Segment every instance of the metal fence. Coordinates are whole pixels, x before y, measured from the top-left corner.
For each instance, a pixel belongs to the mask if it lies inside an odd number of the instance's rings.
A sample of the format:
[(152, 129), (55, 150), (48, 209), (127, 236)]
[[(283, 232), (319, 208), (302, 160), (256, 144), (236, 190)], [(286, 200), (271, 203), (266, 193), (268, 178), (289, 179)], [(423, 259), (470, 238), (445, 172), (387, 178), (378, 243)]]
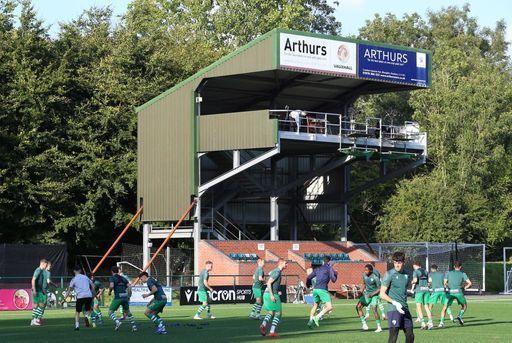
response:
[(436, 264), (440, 271), (447, 271), (453, 268), (453, 261), (459, 261), (463, 264), (463, 269), (471, 280), (473, 284), (471, 291), (485, 291), (485, 244), (445, 243), (417, 242), (403, 242), (399, 243), (370, 243), (371, 249), (365, 243), (355, 244), (358, 248), (362, 248), (368, 251), (376, 254), (380, 260), (386, 261), (390, 270), (393, 266), (391, 257), (395, 251), (401, 251), (405, 253), (406, 257), (406, 267), (412, 274), (412, 263), (415, 259), (420, 262), (427, 268), (432, 264)]

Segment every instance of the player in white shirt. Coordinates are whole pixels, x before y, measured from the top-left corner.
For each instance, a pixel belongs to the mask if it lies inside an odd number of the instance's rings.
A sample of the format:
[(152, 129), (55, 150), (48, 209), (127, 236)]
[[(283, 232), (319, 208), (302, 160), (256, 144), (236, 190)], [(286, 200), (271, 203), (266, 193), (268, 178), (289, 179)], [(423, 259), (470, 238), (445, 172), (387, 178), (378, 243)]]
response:
[(75, 267), (74, 270), (75, 277), (71, 281), (68, 288), (66, 293), (69, 295), (70, 289), (74, 289), (76, 296), (75, 326), (75, 331), (79, 331), (79, 324), (80, 314), (84, 308), (85, 312), (86, 320), (88, 322), (90, 321), (92, 300), (93, 294), (94, 285), (92, 281), (86, 276), (80, 273), (82, 272), (81, 267)]

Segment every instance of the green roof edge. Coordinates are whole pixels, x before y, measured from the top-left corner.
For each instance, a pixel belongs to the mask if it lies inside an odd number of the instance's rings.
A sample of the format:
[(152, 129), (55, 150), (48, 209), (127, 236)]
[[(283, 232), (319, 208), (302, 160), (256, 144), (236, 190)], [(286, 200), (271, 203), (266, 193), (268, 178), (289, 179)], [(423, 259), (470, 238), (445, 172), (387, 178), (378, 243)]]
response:
[(200, 70), (191, 76), (180, 82), (174, 86), (155, 97), (143, 104), (135, 108), (135, 112), (139, 112), (154, 103), (188, 83), (196, 79), (235, 56), (257, 44), (271, 36), (277, 34), (277, 28), (256, 38), (250, 42), (223, 57), (211, 64)]
[[(272, 59), (272, 63), (276, 69), (279, 68), (279, 58), (278, 54), (279, 46), (279, 40), (278, 33), (284, 33), (295, 34), (305, 36), (336, 40), (364, 44), (368, 44), (383, 47), (398, 49), (415, 52), (423, 52), (429, 54), (429, 73), (431, 72), (431, 64), (432, 54), (430, 50), (409, 47), (366, 40), (350, 38), (339, 36), (322, 34), (286, 29), (276, 28), (256, 38), (250, 42), (232, 52), (209, 65), (155, 97), (143, 104), (135, 108), (135, 112), (139, 112), (190, 82), (196, 79), (216, 67), (222, 64), (233, 57), (248, 49), (273, 35), (275, 50), (271, 56), (268, 57)], [(431, 80), (429, 75), (428, 86), (431, 86)]]

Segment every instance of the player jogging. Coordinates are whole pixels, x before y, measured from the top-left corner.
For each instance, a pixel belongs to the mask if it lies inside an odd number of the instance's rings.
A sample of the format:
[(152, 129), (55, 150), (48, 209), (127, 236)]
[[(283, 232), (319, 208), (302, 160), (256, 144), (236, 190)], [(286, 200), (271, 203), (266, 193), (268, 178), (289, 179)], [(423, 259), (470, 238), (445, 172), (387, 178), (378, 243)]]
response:
[(73, 270), (75, 275), (71, 281), (67, 290), (65, 294), (69, 295), (70, 289), (74, 289), (76, 295), (75, 316), (75, 331), (79, 331), (79, 322), (80, 314), (84, 309), (87, 320), (90, 318), (92, 301), (94, 285), (92, 281), (86, 276), (81, 273), (81, 268), (77, 266)]
[(167, 303), (167, 297), (160, 283), (155, 279), (149, 276), (147, 272), (143, 272), (138, 275), (142, 283), (146, 283), (150, 293), (143, 294), (142, 297), (145, 298), (152, 296), (154, 297), (148, 304), (144, 314), (149, 319), (156, 325), (156, 334), (167, 334), (165, 323), (159, 315), (163, 310)]
[(269, 273), (269, 279), (267, 280), (266, 289), (263, 298), (263, 307), (267, 312), (260, 327), (260, 332), (262, 336), (266, 336), (267, 327), (268, 323), (272, 320), (269, 336), (272, 337), (278, 337), (276, 330), (279, 324), (282, 312), (282, 306), (279, 294), (279, 288), (281, 281), (281, 272), (286, 268), (287, 260), (279, 259), (277, 268), (273, 270)]
[(114, 298), (111, 302), (109, 308), (109, 314), (110, 318), (114, 321), (115, 325), (115, 330), (117, 331), (121, 325), (122, 321), (116, 317), (115, 313), (120, 306), (123, 308), (123, 312), (132, 325), (132, 331), (138, 331), (137, 325), (133, 316), (130, 311), (129, 306), (129, 298), (131, 291), (131, 287), (127, 279), (119, 274), (119, 269), (116, 265), (111, 268), (111, 273), (112, 275), (109, 279), (109, 296), (114, 290)]
[(387, 314), (389, 330), (389, 336), (388, 343), (396, 343), (400, 329), (404, 331), (406, 339), (406, 343), (410, 343), (414, 342), (413, 323), (411, 315), (407, 306), (407, 287), (409, 280), (408, 273), (404, 270), (405, 256), (404, 252), (395, 252), (392, 257), (394, 268), (387, 271), (382, 281), (380, 292), (381, 299), (388, 302), (388, 312)]
[[(323, 265), (315, 269), (307, 278), (306, 283), (306, 287), (311, 287), (313, 278), (316, 280), (313, 291), (313, 306), (310, 312), (310, 317), (308, 325), (311, 329), (313, 325), (319, 326), (319, 321), (324, 315), (332, 310), (332, 303), (330, 295), (328, 291), (328, 286), (329, 282), (335, 282), (337, 279), (337, 274), (333, 269), (330, 263), (331, 260), (329, 256), (325, 256), (323, 260)], [(322, 305), (324, 305), (320, 312), (318, 314), (317, 311), (318, 307)]]
[(93, 295), (93, 306), (91, 316), (92, 322), (92, 326), (95, 327), (99, 324), (99, 325), (103, 325), (103, 320), (101, 311), (100, 306), (100, 301), (102, 297), (104, 291), (104, 287), (101, 281), (95, 278), (95, 276), (92, 276), (93, 286), (94, 284)]
[(197, 291), (199, 299), (201, 303), (193, 319), (197, 320), (201, 320), (201, 314), (206, 308), (207, 314), (207, 319), (213, 319), (217, 318), (212, 315), (211, 310), (209, 303), (209, 297), (207, 291), (207, 289), (213, 292), (213, 288), (209, 285), (208, 281), (209, 277), (209, 273), (213, 268), (213, 262), (209, 261), (205, 261), (205, 269), (200, 273)]
[(356, 306), (357, 313), (361, 320), (362, 326), (362, 330), (366, 331), (368, 330), (368, 326), (366, 322), (366, 317), (363, 313), (363, 307), (370, 308), (370, 306), (373, 311), (375, 320), (376, 320), (377, 328), (374, 332), (382, 332), (381, 322), (377, 308), (379, 302), (380, 296), (379, 296), (381, 284), (380, 278), (374, 273), (374, 269), (371, 264), (367, 264), (364, 271), (363, 275), (363, 279), (364, 289), (360, 298)]
[(253, 276), (253, 281), (252, 290), (255, 301), (250, 314), (249, 317), (253, 319), (261, 319), (261, 315), (260, 315), (262, 307), (262, 288), (264, 280), (264, 272), (263, 268), (265, 263), (264, 259), (258, 257), (257, 267)]
[(30, 325), (33, 326), (40, 326), (44, 311), (47, 301), (45, 286), (46, 282), (45, 277), (45, 270), (47, 266), (47, 260), (41, 258), (39, 267), (35, 269), (31, 282), (33, 303), (32, 319)]
[[(432, 293), (429, 298), (429, 309), (432, 313), (433, 306), (439, 302), (444, 306), (446, 299), (446, 290), (444, 285), (444, 281), (445, 273), (438, 271), (438, 266), (434, 264), (430, 267), (429, 280), (429, 285), (432, 290)], [(447, 309), (447, 313), (453, 322), (453, 317), (450, 306)]]
[[(430, 296), (428, 284), (428, 274), (426, 270), (421, 267), (421, 263), (417, 261), (413, 261), (413, 269), (414, 269), (411, 289), (411, 293), (415, 293), (415, 299), (417, 315), (420, 320), (422, 330), (426, 329), (430, 330), (434, 328), (433, 327), (432, 316), (429, 307), (429, 296)], [(423, 315), (422, 307), (424, 308), (427, 315), (428, 320), (428, 324), (425, 323), (425, 319)]]
[[(386, 320), (386, 312), (384, 306), (384, 305), (381, 300), (379, 294), (377, 306), (380, 312), (380, 316), (381, 320)], [(374, 265), (372, 263), (373, 270), (373, 274), (375, 274), (379, 279), (379, 281), (382, 281), (380, 272), (376, 269)], [(365, 320), (368, 320), (370, 315), (370, 306), (366, 306), (368, 307), (365, 307)]]
[(444, 306), (442, 310), (441, 315), (439, 327), (444, 327), (444, 319), (447, 308), (450, 307), (454, 300), (457, 300), (457, 302), (461, 307), (461, 308), (458, 314), (457, 319), (460, 325), (464, 324), (462, 317), (467, 309), (467, 301), (464, 295), (464, 291), (471, 287), (472, 283), (469, 279), (466, 273), (462, 272), (462, 264), (458, 261), (454, 261), (454, 270), (447, 272), (444, 279), (444, 284), (448, 291)]

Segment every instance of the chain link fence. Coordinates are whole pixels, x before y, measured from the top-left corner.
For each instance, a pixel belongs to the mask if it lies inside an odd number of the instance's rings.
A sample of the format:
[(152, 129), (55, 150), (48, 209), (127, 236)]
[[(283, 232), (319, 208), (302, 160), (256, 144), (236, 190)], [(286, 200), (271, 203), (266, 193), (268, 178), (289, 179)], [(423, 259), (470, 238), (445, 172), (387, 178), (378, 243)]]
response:
[[(405, 268), (412, 274), (412, 262), (415, 260), (419, 261), (427, 269), (433, 264), (437, 265), (440, 271), (447, 271), (452, 269), (454, 261), (461, 261), (464, 270), (473, 283), (471, 291), (485, 291), (485, 244), (444, 243), (416, 242), (403, 242), (401, 243), (371, 243), (369, 244), (380, 260), (387, 262), (389, 269), (393, 268), (392, 257), (394, 252), (401, 251), (405, 253), (406, 257), (406, 264)], [(355, 244), (358, 248), (362, 248), (370, 252), (371, 250), (367, 244), (362, 243)]]

